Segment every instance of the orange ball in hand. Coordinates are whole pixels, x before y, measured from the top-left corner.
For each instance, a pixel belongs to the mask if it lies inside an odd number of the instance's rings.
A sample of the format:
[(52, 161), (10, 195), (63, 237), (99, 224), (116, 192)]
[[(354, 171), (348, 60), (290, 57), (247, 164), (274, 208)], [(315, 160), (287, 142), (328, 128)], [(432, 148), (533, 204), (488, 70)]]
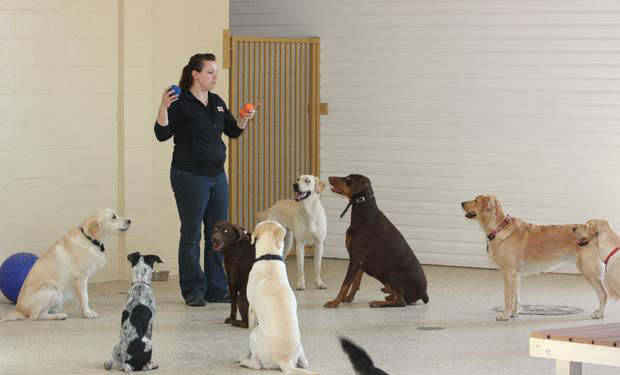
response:
[(241, 114), (245, 117), (247, 117), (251, 111), (252, 112), (254, 109), (254, 107), (252, 103), (246, 103), (240, 110), (240, 114)]

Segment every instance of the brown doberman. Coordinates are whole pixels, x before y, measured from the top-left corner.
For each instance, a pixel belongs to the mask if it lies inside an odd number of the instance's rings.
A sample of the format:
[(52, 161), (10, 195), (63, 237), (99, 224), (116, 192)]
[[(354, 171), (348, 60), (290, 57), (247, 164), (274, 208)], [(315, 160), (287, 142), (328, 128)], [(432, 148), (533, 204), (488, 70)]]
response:
[(334, 300), (328, 302), (323, 306), (332, 308), (336, 307), (342, 302), (352, 302), (356, 292), (359, 288), (363, 272), (379, 280), (385, 286), (381, 290), (389, 295), (385, 297), (385, 301), (370, 301), (370, 307), (401, 307), (412, 304), (421, 299), (426, 304), (429, 300), (427, 293), (427, 281), (423, 270), (416, 256), (403, 236), (378, 207), (374, 195), (369, 178), (362, 175), (351, 174), (345, 177), (329, 177), (329, 181), (334, 192), (349, 197), (349, 204), (341, 216), (352, 206), (351, 221), (346, 233), (346, 247), (349, 253), (349, 264), (343, 284), (337, 296)]
[[(229, 290), (231, 301), (231, 307), (230, 316), (226, 318), (225, 323), (229, 323), (234, 326), (248, 328), (248, 302), (246, 294), (246, 290), (249, 273), (253, 265), (255, 258), (255, 246), (250, 243), (251, 232), (250, 234), (241, 226), (225, 221), (219, 221), (214, 227), (211, 239), (214, 251), (222, 251), (224, 259), (225, 269), (228, 278)], [(241, 320), (236, 320), (237, 307), (241, 316)]]

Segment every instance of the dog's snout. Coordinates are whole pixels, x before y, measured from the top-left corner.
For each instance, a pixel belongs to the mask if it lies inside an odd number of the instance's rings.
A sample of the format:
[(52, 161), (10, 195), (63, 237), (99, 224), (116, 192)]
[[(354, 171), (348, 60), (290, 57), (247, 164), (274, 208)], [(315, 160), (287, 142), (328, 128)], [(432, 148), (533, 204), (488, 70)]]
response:
[(126, 220), (127, 225), (130, 225), (131, 224), (131, 220), (129, 219)]
[(461, 202), (462, 209), (463, 208), (465, 208), (465, 203), (467, 202)]

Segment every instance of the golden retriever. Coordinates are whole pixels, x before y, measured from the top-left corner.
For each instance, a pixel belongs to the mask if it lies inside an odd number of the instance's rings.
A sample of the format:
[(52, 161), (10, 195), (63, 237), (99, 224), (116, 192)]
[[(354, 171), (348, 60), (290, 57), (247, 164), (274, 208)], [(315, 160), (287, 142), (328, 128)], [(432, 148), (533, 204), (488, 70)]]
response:
[(595, 319), (603, 318), (606, 306), (607, 294), (603, 285), (600, 262), (597, 253), (592, 249), (578, 248), (573, 231), (574, 225), (540, 225), (532, 224), (506, 214), (499, 199), (492, 195), (479, 195), (473, 200), (460, 203), (467, 218), (477, 220), (487, 237), (487, 245), (488, 257), (503, 271), (504, 281), (505, 309), (496, 319), (504, 321), (517, 316), (519, 308), (519, 292), (520, 276), (534, 273), (538, 273), (552, 270), (567, 261), (576, 261), (577, 267), (595, 290), (599, 299), (599, 307), (591, 316)]
[(620, 299), (620, 261), (617, 260), (620, 258), (620, 236), (606, 220), (599, 219), (595, 220), (590, 220), (585, 223), (575, 226), (574, 231), (578, 246), (585, 248), (589, 245), (595, 249), (601, 262), (605, 265), (604, 280), (604, 284), (608, 293), (611, 298), (616, 299)]
[(252, 243), (256, 242), (256, 260), (250, 272), (247, 287), (247, 298), (249, 302), (248, 321), (248, 327), (250, 331), (249, 344), (249, 353), (240, 359), (241, 366), (256, 369), (271, 369), (278, 368), (286, 374), (313, 374), (309, 371), (303, 369), (309, 367), (301, 344), (300, 333), (297, 315), (297, 304), (295, 296), (289, 285), (285, 265), (282, 257), (283, 249), (283, 242), (286, 232), (285, 228), (275, 221), (263, 221), (256, 226), (252, 235)]
[(33, 266), (22, 286), (15, 309), (0, 320), (0, 322), (25, 319), (36, 320), (63, 320), (67, 318), (67, 314), (59, 312), (64, 302), (75, 294), (78, 298), (82, 314), (86, 318), (97, 318), (98, 314), (90, 309), (87, 286), (88, 280), (96, 271), (104, 267), (106, 263), (104, 243), (109, 236), (128, 230), (131, 222), (130, 220), (120, 217), (111, 209), (99, 209), (81, 223), (79, 227), (72, 228), (59, 240), (43, 253)]
[(304, 251), (306, 243), (314, 243), (315, 247), (314, 258), (314, 283), (319, 290), (327, 287), (321, 278), (321, 263), (323, 252), (323, 246), (327, 233), (327, 223), (325, 211), (320, 200), (320, 195), (326, 185), (318, 177), (310, 175), (300, 175), (293, 185), (295, 190), (295, 200), (281, 200), (265, 211), (261, 212), (257, 215), (260, 220), (273, 220), (278, 222), (287, 229), (284, 247), (284, 258), (286, 258), (291, 250), (293, 237), (296, 245), (296, 254), (298, 279), (296, 287), (297, 290), (305, 290), (304, 261)]

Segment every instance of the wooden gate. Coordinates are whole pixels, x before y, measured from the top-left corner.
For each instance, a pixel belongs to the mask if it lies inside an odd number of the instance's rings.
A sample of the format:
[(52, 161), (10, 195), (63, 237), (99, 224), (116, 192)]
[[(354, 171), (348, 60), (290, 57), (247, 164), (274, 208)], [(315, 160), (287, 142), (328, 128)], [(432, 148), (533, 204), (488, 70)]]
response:
[(242, 136), (229, 142), (229, 174), (230, 202), (229, 219), (252, 231), (256, 221), (256, 214), (282, 199), (291, 199), (293, 195), (293, 183), (300, 174), (319, 175), (319, 38), (272, 38), (232, 36), (224, 32), (224, 56), (223, 67), (230, 71), (229, 104), (234, 114), (245, 102), (262, 103), (260, 108)]

